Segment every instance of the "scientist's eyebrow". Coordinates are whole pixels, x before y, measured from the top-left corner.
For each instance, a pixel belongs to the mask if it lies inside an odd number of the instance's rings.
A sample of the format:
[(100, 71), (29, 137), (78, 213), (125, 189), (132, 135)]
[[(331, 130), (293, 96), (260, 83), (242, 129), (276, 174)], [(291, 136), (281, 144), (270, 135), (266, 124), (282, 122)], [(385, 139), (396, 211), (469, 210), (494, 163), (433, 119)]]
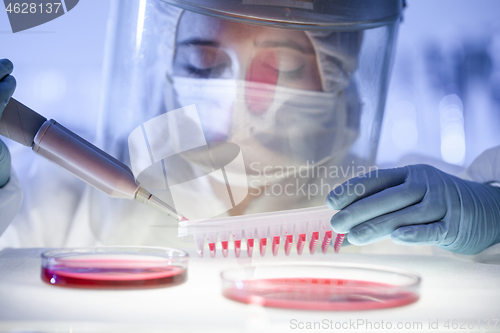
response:
[(189, 46), (193, 45), (198, 46), (206, 46), (219, 47), (220, 43), (213, 40), (202, 39), (198, 38), (191, 38), (186, 40), (178, 42), (176, 46)]
[(311, 47), (304, 47), (298, 44), (291, 40), (286, 40), (288, 41), (266, 41), (258, 43), (255, 44), (256, 47), (263, 48), (276, 48), (280, 47), (289, 48), (293, 49), (305, 54), (314, 54), (315, 52), (313, 48)]

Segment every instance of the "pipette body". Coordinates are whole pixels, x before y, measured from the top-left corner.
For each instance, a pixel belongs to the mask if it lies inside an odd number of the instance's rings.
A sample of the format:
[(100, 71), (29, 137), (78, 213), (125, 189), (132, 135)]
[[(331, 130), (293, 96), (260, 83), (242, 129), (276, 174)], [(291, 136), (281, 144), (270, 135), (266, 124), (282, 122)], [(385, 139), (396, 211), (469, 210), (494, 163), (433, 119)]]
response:
[(186, 220), (182, 215), (177, 213), (173, 208), (159, 199), (137, 184), (133, 174), (127, 166), (53, 120), (49, 120), (12, 98), (0, 118), (0, 134), (26, 146), (31, 147), (33, 151), (67, 170), (79, 178), (114, 198), (134, 199), (160, 210), (169, 215), (179, 220)]

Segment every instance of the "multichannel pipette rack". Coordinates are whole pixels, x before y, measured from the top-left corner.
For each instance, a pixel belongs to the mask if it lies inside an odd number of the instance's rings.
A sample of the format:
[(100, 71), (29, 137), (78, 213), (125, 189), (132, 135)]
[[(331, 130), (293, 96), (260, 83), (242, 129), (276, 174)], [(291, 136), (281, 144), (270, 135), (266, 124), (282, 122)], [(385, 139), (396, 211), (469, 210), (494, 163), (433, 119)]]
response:
[(261, 256), (265, 255), (269, 238), (271, 242), (273, 255), (277, 255), (281, 241), (283, 239), (285, 255), (289, 255), (292, 249), (294, 240), (298, 241), (296, 245), (297, 253), (302, 254), (308, 240), (309, 242), (309, 253), (314, 254), (321, 239), (321, 251), (326, 253), (333, 238), (335, 240), (334, 245), (335, 253), (339, 250), (344, 235), (335, 233), (331, 228), (330, 223), (331, 217), (337, 212), (325, 206), (247, 215), (215, 218), (206, 220), (198, 220), (180, 221), (179, 226), (179, 237), (193, 236), (196, 244), (198, 255), (202, 257), (206, 238), (211, 256), (215, 258), (217, 238), (218, 237), (221, 244), (223, 257), (227, 257), (228, 253), (230, 234), (234, 243), (235, 256), (240, 257), (242, 239), (246, 239), (248, 257), (252, 256), (255, 241), (258, 242)]

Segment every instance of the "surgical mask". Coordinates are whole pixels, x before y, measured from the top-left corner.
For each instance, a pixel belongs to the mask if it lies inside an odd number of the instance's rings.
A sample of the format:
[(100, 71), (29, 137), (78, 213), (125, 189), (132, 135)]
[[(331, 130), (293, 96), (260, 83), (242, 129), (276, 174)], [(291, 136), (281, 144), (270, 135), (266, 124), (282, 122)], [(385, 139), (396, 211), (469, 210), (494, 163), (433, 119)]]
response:
[(166, 105), (170, 109), (195, 104), (208, 142), (228, 141), (236, 144), (241, 148), (247, 167), (247, 173), (253, 177), (257, 177), (260, 171), (267, 170), (266, 175), (273, 174), (276, 169), (290, 170), (300, 167), (313, 167), (330, 162), (342, 162), (357, 136), (357, 130), (347, 126), (348, 104), (357, 104), (358, 100), (348, 101), (343, 90), (328, 92), (309, 91), (253, 82), (224, 79), (198, 79), (183, 77), (172, 77), (172, 91), (167, 91), (166, 96), (174, 94), (175, 105)]

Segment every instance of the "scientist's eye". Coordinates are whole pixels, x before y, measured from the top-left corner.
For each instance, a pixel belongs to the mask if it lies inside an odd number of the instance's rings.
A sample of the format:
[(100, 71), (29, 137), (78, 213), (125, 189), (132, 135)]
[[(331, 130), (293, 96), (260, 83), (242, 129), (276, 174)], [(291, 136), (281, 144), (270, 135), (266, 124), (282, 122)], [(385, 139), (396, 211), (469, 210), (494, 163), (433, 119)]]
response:
[(266, 52), (265, 54), (261, 55), (262, 65), (272, 72), (275, 72), (282, 79), (289, 80), (302, 78), (302, 76), (306, 66), (306, 60), (304, 55), (297, 51), (287, 48), (278, 48), (278, 49)]
[(304, 33), (286, 37), (282, 36), (275, 40), (270, 36), (263, 36), (264, 40), (256, 40), (255, 45), (259, 50), (252, 63), (252, 78), (256, 81), (260, 80), (282, 86), (291, 88), (318, 91), (322, 91), (322, 81), (318, 69), (317, 56), (314, 49), (306, 35)]
[(231, 60), (225, 52), (216, 47), (210, 46), (187, 45), (178, 47), (174, 61), (174, 72), (176, 75), (180, 75), (198, 78), (222, 78), (230, 75), (231, 69)]
[(198, 68), (194, 66), (187, 64), (184, 68), (185, 72), (187, 72), (190, 77), (207, 78), (218, 78), (222, 77), (224, 73), (227, 69), (227, 65), (221, 65), (213, 67), (207, 68)]

